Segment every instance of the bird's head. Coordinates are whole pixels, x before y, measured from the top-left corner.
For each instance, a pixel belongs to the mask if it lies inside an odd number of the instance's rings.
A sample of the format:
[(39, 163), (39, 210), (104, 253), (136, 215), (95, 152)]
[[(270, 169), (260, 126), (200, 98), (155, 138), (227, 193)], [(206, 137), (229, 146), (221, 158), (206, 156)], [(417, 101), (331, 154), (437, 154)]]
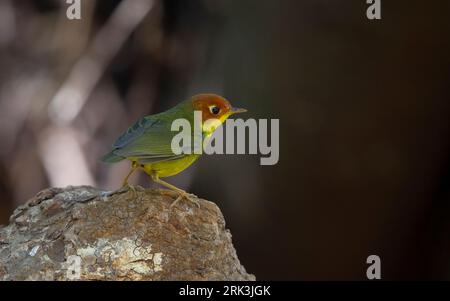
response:
[(192, 97), (192, 102), (194, 110), (201, 111), (203, 117), (203, 121), (210, 119), (218, 119), (224, 121), (233, 114), (246, 112), (247, 110), (239, 108), (232, 107), (229, 101), (222, 97), (218, 95), (214, 94), (199, 94)]
[(202, 112), (202, 123), (204, 131), (211, 133), (229, 117), (234, 114), (246, 112), (247, 110), (240, 108), (236, 108), (231, 106), (230, 102), (224, 98), (218, 95), (214, 94), (199, 94), (192, 97), (192, 102), (194, 110)]

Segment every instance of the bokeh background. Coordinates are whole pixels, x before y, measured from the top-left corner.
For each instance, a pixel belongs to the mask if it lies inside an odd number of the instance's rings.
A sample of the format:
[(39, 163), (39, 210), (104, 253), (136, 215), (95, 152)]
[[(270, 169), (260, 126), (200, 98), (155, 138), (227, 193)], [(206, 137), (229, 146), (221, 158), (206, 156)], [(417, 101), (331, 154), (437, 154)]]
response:
[[(127, 163), (110, 166), (99, 163), (99, 159), (120, 133), (141, 116), (161, 111), (198, 92), (212, 92), (224, 95), (236, 105), (248, 108), (247, 118), (280, 118), (280, 162), (274, 166), (259, 166), (259, 155), (204, 156), (198, 163), (169, 181), (218, 204), (224, 214), (240, 259), (246, 268), (260, 280), (366, 280), (366, 257), (374, 253), (381, 257), (383, 279), (450, 279), (450, 1), (382, 1), (382, 21), (369, 21), (366, 17), (367, 1), (298, 0), (142, 0), (82, 1), (82, 20), (67, 20), (66, 15), (67, 4), (62, 0), (17, 1), (0, 0), (0, 223), (6, 224), (13, 209), (46, 187), (87, 184), (107, 189), (116, 189), (129, 168)], [(140, 175), (133, 178), (133, 182), (150, 187), (147, 177)]]

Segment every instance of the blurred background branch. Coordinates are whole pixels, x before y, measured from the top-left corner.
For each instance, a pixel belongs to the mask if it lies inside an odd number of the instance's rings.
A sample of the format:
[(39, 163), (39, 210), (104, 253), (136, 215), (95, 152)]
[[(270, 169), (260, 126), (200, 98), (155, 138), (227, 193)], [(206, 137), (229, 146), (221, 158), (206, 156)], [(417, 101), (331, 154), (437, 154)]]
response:
[(153, 6), (154, 2), (147, 0), (127, 0), (121, 2), (114, 11), (109, 19), (99, 30), (93, 39), (92, 43), (83, 55), (79, 58), (70, 72), (68, 77), (55, 94), (49, 105), (49, 113), (52, 124), (43, 131), (43, 136), (39, 138), (40, 146), (40, 155), (49, 179), (51, 186), (60, 187), (72, 183), (83, 183), (92, 185), (96, 184), (92, 175), (79, 138), (76, 132), (70, 129), (70, 125), (77, 117), (97, 84), (103, 75), (105, 70), (113, 58), (119, 51), (130, 35), (142, 21)]

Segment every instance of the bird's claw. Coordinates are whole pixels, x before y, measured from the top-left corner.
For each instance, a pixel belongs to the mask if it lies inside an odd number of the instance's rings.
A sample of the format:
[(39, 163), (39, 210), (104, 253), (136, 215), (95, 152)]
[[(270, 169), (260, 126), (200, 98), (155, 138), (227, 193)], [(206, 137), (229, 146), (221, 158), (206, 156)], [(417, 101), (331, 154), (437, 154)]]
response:
[[(199, 204), (198, 199), (195, 195), (187, 193), (178, 193), (177, 198), (172, 203), (170, 206), (170, 208), (173, 208), (177, 203), (183, 199), (185, 199), (193, 203), (199, 208), (200, 208), (200, 202)], [(194, 199), (195, 198), (197, 199)]]
[(130, 185), (126, 184), (127, 185), (124, 185), (120, 188), (116, 190), (112, 191), (105, 191), (100, 195), (103, 197), (110, 197), (114, 195), (121, 194), (125, 193), (130, 190), (130, 189), (135, 191), (134, 186), (132, 189)]
[(136, 198), (137, 192), (137, 188), (140, 186), (136, 186), (126, 183), (118, 190), (117, 189), (117, 193), (121, 193), (130, 192), (132, 196), (132, 198)]

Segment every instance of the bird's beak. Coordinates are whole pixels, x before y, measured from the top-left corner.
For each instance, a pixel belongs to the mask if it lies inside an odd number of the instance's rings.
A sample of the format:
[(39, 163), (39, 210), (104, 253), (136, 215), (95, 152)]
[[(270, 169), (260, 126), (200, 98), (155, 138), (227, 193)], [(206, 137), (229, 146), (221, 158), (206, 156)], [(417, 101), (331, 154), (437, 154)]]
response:
[(247, 110), (242, 108), (238, 108), (232, 107), (231, 110), (231, 114), (235, 114), (247, 112)]

